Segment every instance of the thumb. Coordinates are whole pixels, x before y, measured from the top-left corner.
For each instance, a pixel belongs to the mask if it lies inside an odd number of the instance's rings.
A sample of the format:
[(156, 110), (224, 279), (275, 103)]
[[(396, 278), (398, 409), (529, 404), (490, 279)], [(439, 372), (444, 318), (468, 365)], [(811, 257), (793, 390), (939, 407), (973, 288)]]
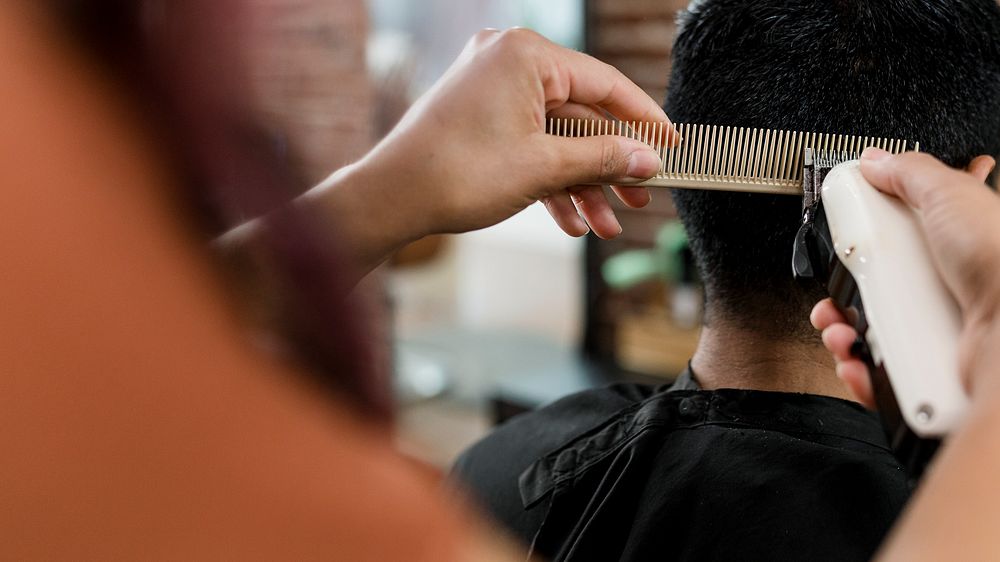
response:
[(551, 138), (550, 142), (554, 144), (555, 150), (551, 151), (558, 161), (549, 169), (554, 171), (551, 180), (558, 183), (558, 188), (569, 186), (588, 184), (628, 184), (641, 182), (652, 177), (659, 171), (661, 164), (658, 154), (652, 147), (639, 141), (617, 136), (597, 136), (581, 138)]

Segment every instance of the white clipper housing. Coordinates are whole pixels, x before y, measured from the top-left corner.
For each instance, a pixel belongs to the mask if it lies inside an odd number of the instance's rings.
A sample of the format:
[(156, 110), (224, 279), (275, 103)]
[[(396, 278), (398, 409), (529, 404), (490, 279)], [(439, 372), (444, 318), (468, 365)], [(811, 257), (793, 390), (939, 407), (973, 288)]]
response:
[(838, 257), (854, 278), (860, 293), (869, 327), (866, 337), (874, 362), (885, 367), (904, 420), (914, 433), (923, 438), (942, 438), (957, 428), (968, 410), (969, 400), (959, 374), (958, 342), (962, 326), (959, 308), (935, 269), (923, 231), (919, 228), (916, 211), (897, 199), (880, 192), (865, 180), (861, 173), (859, 160), (836, 165), (825, 178), (821, 194), (830, 231)]

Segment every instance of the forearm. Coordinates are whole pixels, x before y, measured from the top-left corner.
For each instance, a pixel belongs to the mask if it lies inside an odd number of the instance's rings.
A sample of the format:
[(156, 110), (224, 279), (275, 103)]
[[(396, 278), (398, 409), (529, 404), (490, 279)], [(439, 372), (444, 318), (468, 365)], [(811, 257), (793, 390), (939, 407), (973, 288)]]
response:
[[(888, 561), (951, 560), (982, 560), (995, 558), (997, 551), (997, 531), (1000, 527), (1000, 492), (996, 480), (1000, 470), (1000, 394), (994, 382), (993, 388), (978, 388), (972, 413), (963, 428), (954, 435), (938, 459), (887, 545), (882, 559)], [(1000, 331), (999, 327), (993, 329), (993, 346), (987, 346), (992, 357), (981, 357), (981, 369), (1000, 370)], [(998, 373), (979, 372), (977, 381), (999, 381)]]
[[(378, 178), (371, 163), (364, 161), (341, 169), (299, 198), (295, 202), (313, 221), (313, 226), (324, 243), (332, 244), (353, 268), (354, 281), (358, 281), (376, 268), (400, 248), (426, 234), (425, 219), (417, 208), (400, 195), (407, 189), (407, 185), (387, 186)], [(225, 234), (216, 244), (225, 252), (252, 245), (265, 232), (269, 218), (265, 216), (249, 222)], [(395, 190), (396, 194), (385, 192)]]

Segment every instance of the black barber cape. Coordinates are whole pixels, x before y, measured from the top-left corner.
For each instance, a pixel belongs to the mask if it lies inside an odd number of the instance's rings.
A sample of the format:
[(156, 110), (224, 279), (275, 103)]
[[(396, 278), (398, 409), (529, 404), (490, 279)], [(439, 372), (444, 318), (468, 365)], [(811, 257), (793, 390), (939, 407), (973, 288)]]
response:
[(620, 385), (573, 395), (540, 410), (514, 418), (460, 456), (453, 476), (504, 526), (531, 547), (531, 553), (553, 561), (645, 561), (649, 560), (732, 561), (847, 561), (871, 559), (911, 494), (906, 476), (890, 452), (877, 418), (855, 403), (811, 395), (736, 390), (700, 391), (689, 372), (670, 387)]

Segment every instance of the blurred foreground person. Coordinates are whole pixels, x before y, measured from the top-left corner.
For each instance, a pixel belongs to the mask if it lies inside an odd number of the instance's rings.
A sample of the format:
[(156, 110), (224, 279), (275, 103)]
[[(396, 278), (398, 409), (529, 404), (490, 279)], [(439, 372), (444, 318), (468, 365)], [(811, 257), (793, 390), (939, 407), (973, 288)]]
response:
[[(489, 559), (501, 550), (457, 507), (441, 502), (438, 477), (403, 460), (393, 451), (388, 386), (368, 373), (364, 317), (344, 299), (355, 280), (405, 242), (431, 232), (453, 232), (489, 226), (542, 199), (562, 226), (580, 236), (588, 229), (576, 205), (603, 236), (621, 231), (599, 189), (564, 189), (580, 183), (649, 177), (660, 164), (650, 147), (621, 139), (555, 139), (544, 134), (544, 116), (605, 109), (627, 119), (666, 120), (660, 108), (611, 68), (524, 31), (480, 33), (443, 82), (366, 161), (345, 170), (292, 205), (297, 182), (255, 123), (240, 70), (241, 3), (228, 0), (151, 2), (0, 2), (0, 182), (5, 196), (0, 227), (0, 504), (0, 559), (246, 559), (429, 560)], [(222, 244), (227, 270), (209, 242), (243, 220), (266, 213), (268, 217), (229, 235)], [(484, 116), (469, 83), (490, 84), (496, 111)], [(461, 124), (478, 119), (482, 128), (441, 129), (442, 106)], [(476, 192), (464, 187), (474, 171), (500, 179)], [(645, 189), (619, 190), (633, 206), (649, 201)], [(277, 335), (279, 354), (263, 350), (261, 334)]]

